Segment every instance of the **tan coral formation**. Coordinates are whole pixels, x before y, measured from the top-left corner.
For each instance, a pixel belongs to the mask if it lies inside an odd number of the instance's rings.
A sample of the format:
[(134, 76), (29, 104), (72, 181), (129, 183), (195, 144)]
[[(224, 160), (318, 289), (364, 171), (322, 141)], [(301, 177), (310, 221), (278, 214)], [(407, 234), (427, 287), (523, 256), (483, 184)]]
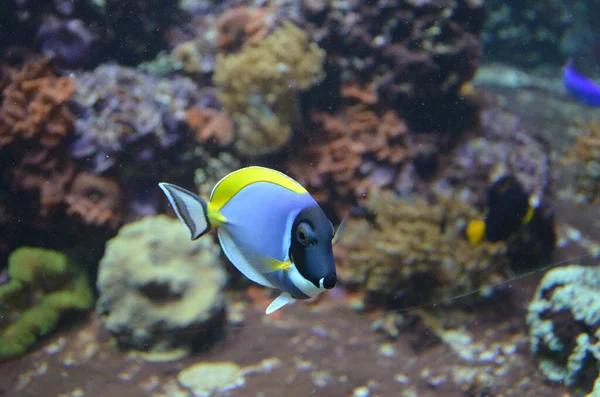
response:
[(567, 164), (576, 165), (576, 189), (581, 199), (588, 202), (594, 203), (600, 201), (600, 123), (594, 121), (590, 121), (586, 123), (580, 122), (576, 122), (577, 127), (583, 133), (576, 136), (574, 145), (567, 153), (564, 159)]
[(401, 301), (405, 304), (429, 303), (496, 283), (510, 275), (505, 243), (483, 243), (477, 246), (470, 245), (462, 235), (467, 221), (483, 216), (476, 209), (460, 201), (439, 196), (432, 204), (423, 198), (400, 199), (393, 192), (372, 190), (369, 194), (366, 208), (374, 214), (374, 224), (366, 219), (352, 219), (348, 225), (337, 252), (340, 278), (344, 284), (366, 289), (367, 298), (378, 299), (391, 304)]
[(272, 33), (257, 42), (246, 42), (238, 53), (217, 55), (217, 67), (213, 76), (213, 81), (218, 90), (218, 98), (227, 114), (235, 124), (235, 138), (234, 147), (242, 155), (252, 157), (271, 153), (282, 149), (288, 142), (291, 137), (293, 125), (298, 116), (298, 93), (308, 89), (324, 77), (323, 66), (325, 54), (315, 43), (310, 42), (306, 34), (290, 22), (286, 22)]
[(225, 300), (223, 289), (228, 277), (219, 258), (220, 249), (209, 237), (190, 242), (189, 232), (179, 221), (163, 215), (144, 218), (121, 228), (117, 236), (107, 243), (104, 256), (100, 262), (97, 285), (100, 294), (96, 308), (105, 326), (116, 338), (122, 347), (155, 352), (170, 352), (181, 349), (188, 352), (208, 347), (223, 331), (225, 315)]

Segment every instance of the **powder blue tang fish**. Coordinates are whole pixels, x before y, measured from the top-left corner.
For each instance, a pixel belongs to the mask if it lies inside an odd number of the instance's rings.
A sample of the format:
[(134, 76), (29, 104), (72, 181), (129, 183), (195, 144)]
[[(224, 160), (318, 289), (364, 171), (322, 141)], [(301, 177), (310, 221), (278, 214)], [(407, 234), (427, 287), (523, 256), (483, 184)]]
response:
[(567, 91), (573, 96), (581, 102), (589, 106), (598, 107), (600, 106), (600, 87), (593, 81), (577, 72), (574, 67), (572, 60), (569, 60), (565, 68), (563, 75), (563, 83)]
[(284, 174), (271, 169), (260, 167), (247, 167), (231, 173), (220, 180), (214, 188), (208, 201), (189, 191), (173, 184), (163, 183), (159, 184), (182, 223), (190, 230), (192, 240), (199, 238), (215, 227), (218, 231), (219, 241), (225, 254), (240, 272), (253, 281), (267, 287), (282, 290), (281, 294), (266, 308), (267, 315), (297, 299), (308, 299), (334, 287), (337, 280), (332, 245), (339, 237), (345, 221), (340, 226), (334, 236), (334, 227), (311, 195), (298, 183)]

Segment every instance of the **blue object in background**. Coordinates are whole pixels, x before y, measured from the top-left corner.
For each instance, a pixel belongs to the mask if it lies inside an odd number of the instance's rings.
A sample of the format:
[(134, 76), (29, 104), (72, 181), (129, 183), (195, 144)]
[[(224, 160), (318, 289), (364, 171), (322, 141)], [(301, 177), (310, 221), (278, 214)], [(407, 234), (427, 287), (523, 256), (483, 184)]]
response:
[(581, 102), (593, 107), (600, 107), (600, 86), (590, 79), (582, 75), (575, 70), (572, 60), (570, 58), (564, 70), (563, 81), (564, 86), (570, 95), (571, 95)]

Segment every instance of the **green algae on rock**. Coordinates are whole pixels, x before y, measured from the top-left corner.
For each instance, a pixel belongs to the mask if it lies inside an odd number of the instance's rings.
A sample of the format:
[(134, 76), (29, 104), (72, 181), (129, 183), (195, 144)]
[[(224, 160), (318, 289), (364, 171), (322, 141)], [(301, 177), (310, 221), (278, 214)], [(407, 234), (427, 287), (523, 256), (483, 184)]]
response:
[(537, 358), (539, 370), (549, 379), (555, 382), (561, 382), (582, 392), (587, 393), (588, 397), (597, 396), (600, 392), (600, 377), (598, 373), (600, 362), (600, 273), (600, 267), (587, 267), (576, 265), (570, 265), (551, 270), (544, 276), (528, 309), (527, 322), (529, 329), (531, 349)]
[(105, 326), (116, 338), (121, 347), (156, 352), (163, 352), (187, 348), (189, 352), (204, 348), (221, 335), (225, 317), (225, 299), (222, 291), (227, 280), (227, 275), (219, 259), (220, 249), (209, 237), (191, 242), (188, 233), (178, 220), (159, 214), (122, 227), (117, 236), (107, 243), (105, 254), (100, 263), (97, 285), (100, 292), (96, 310), (102, 317)]
[(227, 113), (236, 125), (234, 146), (239, 153), (250, 157), (275, 152), (282, 149), (288, 142), (291, 137), (293, 124), (298, 115), (298, 92), (307, 90), (324, 78), (323, 65), (325, 55), (324, 51), (311, 41), (304, 32), (290, 22), (285, 22), (281, 27), (265, 38), (254, 43), (245, 43), (239, 53), (229, 54), (218, 54), (213, 81), (218, 90), (218, 98)]
[(40, 337), (53, 331), (63, 314), (71, 310), (87, 311), (93, 304), (94, 297), (86, 273), (78, 266), (73, 263), (63, 253), (43, 248), (21, 247), (11, 253), (8, 266), (10, 281), (6, 284), (0, 286), (0, 361), (16, 357), (25, 353)]

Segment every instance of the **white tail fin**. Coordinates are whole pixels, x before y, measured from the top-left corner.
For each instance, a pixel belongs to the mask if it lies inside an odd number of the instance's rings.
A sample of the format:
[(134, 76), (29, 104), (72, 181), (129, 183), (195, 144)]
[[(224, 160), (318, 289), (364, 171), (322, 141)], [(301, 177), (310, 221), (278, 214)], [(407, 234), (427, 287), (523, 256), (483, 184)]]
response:
[(159, 187), (163, 190), (169, 202), (175, 211), (177, 216), (190, 232), (192, 241), (196, 239), (208, 232), (211, 228), (208, 216), (208, 211), (207, 202), (197, 195), (185, 189), (175, 185), (167, 183), (159, 183)]

